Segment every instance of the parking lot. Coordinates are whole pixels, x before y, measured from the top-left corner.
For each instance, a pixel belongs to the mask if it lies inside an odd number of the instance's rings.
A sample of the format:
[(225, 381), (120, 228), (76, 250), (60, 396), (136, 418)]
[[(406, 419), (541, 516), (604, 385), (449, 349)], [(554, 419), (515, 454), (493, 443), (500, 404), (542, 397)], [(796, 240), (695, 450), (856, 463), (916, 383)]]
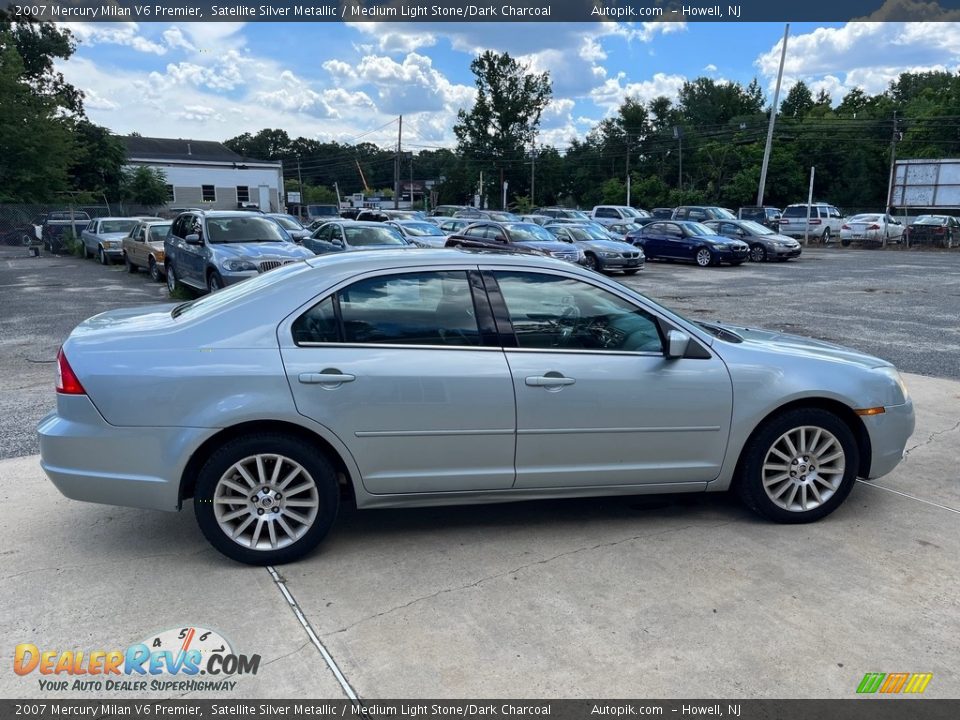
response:
[[(239, 652), (262, 655), (260, 670), (229, 691), (193, 693), (203, 697), (560, 697), (689, 697), (691, 687), (704, 697), (852, 697), (865, 672), (933, 672), (926, 697), (958, 697), (960, 504), (956, 459), (960, 430), (960, 253), (811, 249), (797, 262), (706, 269), (655, 262), (626, 283), (688, 316), (780, 329), (845, 344), (890, 359), (904, 371), (919, 414), (907, 458), (890, 476), (859, 485), (842, 508), (818, 524), (795, 526), (769, 525), (724, 496), (618, 498), (393, 511), (344, 511), (329, 539), (307, 560), (273, 570), (237, 566), (217, 554), (200, 536), (190, 509), (174, 514), (75, 503), (60, 496), (39, 470), (33, 426), (54, 403), (52, 359), (74, 324), (105, 309), (167, 300), (165, 286), (75, 257), (28, 258), (21, 249), (0, 251), (0, 367), (0, 536), (2, 661), (11, 667), (14, 644), (27, 641), (50, 649), (123, 648), (166, 629), (193, 626), (217, 629)], [(0, 692), (6, 697), (79, 697), (76, 693), (40, 690), (36, 677), (0, 673)], [(180, 691), (117, 694), (117, 697), (178, 696)]]

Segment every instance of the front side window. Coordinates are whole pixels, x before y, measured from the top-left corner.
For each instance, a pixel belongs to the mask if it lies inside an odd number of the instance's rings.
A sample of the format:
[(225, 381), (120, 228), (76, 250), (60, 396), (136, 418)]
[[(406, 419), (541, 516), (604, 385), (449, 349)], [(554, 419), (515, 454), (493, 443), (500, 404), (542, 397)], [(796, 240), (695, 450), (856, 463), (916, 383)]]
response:
[[(316, 342), (342, 342), (352, 344), (378, 344), (464, 346), (481, 346), (481, 339), (466, 271), (438, 271), (409, 273), (371, 278), (359, 281), (317, 304), (294, 322), (293, 331), (294, 339), (298, 344)], [(339, 321), (335, 309), (339, 307)]]
[(657, 322), (651, 314), (611, 293), (579, 280), (552, 275), (524, 272), (495, 272), (519, 348), (551, 350), (588, 350), (663, 353), (663, 345)]

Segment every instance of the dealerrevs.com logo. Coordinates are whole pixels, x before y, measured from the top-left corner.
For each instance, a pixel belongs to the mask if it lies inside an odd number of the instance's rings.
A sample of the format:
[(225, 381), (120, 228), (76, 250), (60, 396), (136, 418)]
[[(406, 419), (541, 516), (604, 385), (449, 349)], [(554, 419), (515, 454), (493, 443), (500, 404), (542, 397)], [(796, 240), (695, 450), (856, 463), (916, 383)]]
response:
[(68, 650), (42, 649), (31, 643), (17, 644), (14, 655), (14, 672), (21, 676), (39, 675), (37, 682), (41, 691), (138, 692), (152, 691), (231, 691), (237, 686), (237, 676), (257, 674), (261, 658), (259, 654), (248, 655), (235, 653), (230, 643), (218, 632), (201, 627), (191, 626), (164, 631), (123, 649)]

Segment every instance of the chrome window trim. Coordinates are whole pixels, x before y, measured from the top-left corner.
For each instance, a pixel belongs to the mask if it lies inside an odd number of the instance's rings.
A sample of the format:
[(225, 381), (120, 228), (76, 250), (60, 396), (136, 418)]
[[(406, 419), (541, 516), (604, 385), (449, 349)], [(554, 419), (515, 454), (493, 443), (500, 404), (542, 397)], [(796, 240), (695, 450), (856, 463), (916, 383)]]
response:
[(382, 343), (348, 343), (326, 342), (298, 342), (294, 341), (296, 347), (322, 347), (345, 348), (375, 348), (398, 349), (461, 350), (504, 352), (502, 347), (492, 347), (476, 345), (433, 345)]

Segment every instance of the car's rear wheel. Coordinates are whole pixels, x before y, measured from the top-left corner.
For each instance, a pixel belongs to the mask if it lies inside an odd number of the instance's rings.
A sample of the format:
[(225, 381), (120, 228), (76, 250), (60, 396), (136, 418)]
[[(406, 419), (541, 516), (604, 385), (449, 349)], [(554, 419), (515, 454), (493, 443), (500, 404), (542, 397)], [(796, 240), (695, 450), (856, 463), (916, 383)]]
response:
[[(91, 256), (91, 254), (85, 243), (82, 240), (80, 245), (81, 249), (81, 254), (83, 259), (89, 259)], [(49, 245), (51, 254), (54, 252), (52, 240)]]
[(155, 259), (151, 257), (149, 260), (148, 268), (151, 279), (156, 282), (160, 282), (162, 279), (162, 275), (158, 264)]
[(707, 267), (713, 264), (713, 257), (711, 251), (706, 248), (700, 248), (696, 253), (695, 258), (697, 265), (701, 267)]
[(821, 238), (822, 242), (824, 245), (830, 242), (831, 236), (831, 232), (829, 227), (825, 228)]
[(231, 439), (211, 455), (198, 475), (194, 503), (195, 512), (201, 531), (217, 550), (234, 560), (253, 565), (281, 564), (298, 559), (316, 547), (329, 531), (336, 517), (339, 503), (339, 490), (334, 468), (317, 449), (299, 438), (280, 434), (267, 433)]
[(841, 504), (853, 487), (859, 464), (859, 452), (853, 433), (847, 424), (832, 412), (816, 408), (799, 408), (784, 413), (771, 419), (755, 433), (745, 448), (736, 485), (739, 494), (747, 506), (764, 517), (781, 523), (803, 523), (817, 520), (829, 514)]
[(756, 244), (750, 247), (750, 260), (754, 262), (764, 262), (767, 258), (766, 248), (761, 244)]
[(124, 251), (124, 260), (127, 272), (131, 274), (134, 274), (138, 272), (138, 267), (130, 261), (128, 254)]

